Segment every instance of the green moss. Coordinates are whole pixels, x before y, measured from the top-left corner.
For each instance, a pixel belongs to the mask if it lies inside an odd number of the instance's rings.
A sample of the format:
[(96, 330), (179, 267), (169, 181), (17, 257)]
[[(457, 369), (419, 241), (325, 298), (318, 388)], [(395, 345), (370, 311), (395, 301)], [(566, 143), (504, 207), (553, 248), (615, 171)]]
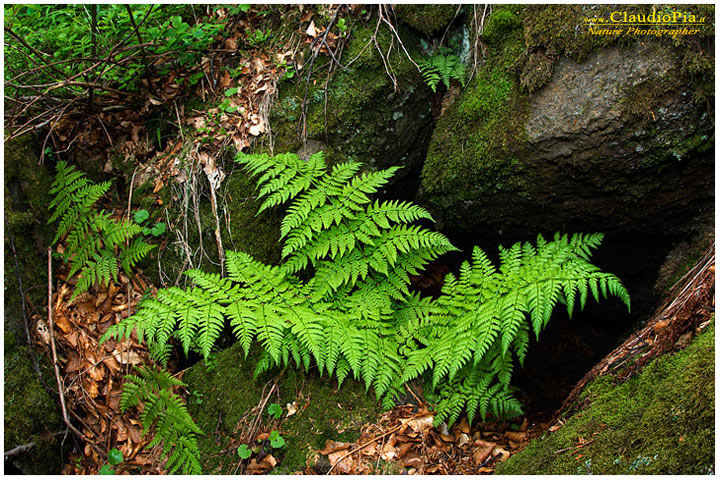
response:
[[(271, 452), (280, 462), (273, 473), (289, 473), (304, 470), (310, 449), (321, 449), (328, 439), (339, 441), (353, 441), (358, 438), (360, 427), (377, 416), (381, 410), (372, 395), (356, 382), (347, 380), (338, 391), (335, 381), (319, 377), (313, 372), (306, 374), (289, 367), (283, 374), (279, 383), (279, 400), (274, 394), (270, 403), (278, 402), (284, 408), (286, 404), (296, 401), (299, 408), (295, 415), (282, 419), (279, 430), (286, 442), (286, 448)], [(258, 379), (253, 379), (252, 375), (258, 356), (257, 349), (253, 349), (246, 361), (239, 344), (217, 354), (210, 368), (201, 362), (185, 373), (184, 378), (190, 393), (188, 404), (191, 413), (200, 427), (208, 434), (200, 439), (200, 443), (205, 461), (205, 473), (231, 473), (239, 459), (235, 452), (220, 453), (232, 446), (237, 446), (238, 422), (260, 403), (266, 384), (277, 372), (269, 373)], [(264, 412), (263, 424), (268, 425), (271, 421)]]
[(520, 14), (522, 7), (514, 5), (495, 5), (494, 9), (487, 19), (483, 29), (482, 38), (487, 42), (493, 44), (501, 43), (504, 38), (513, 31), (522, 27), (522, 20)]
[[(641, 372), (625, 383), (616, 386), (611, 377), (601, 377), (585, 388), (584, 397), (590, 404), (583, 410), (571, 417), (562, 428), (530, 443), (525, 449), (497, 468), (497, 472), (503, 474), (706, 474), (714, 473), (714, 382), (715, 376), (714, 353), (714, 338), (715, 330), (713, 321), (683, 352), (665, 354), (652, 362)], [(592, 443), (576, 452), (574, 448), (579, 438), (592, 439)]]
[(458, 5), (446, 4), (440, 4), (436, 5), (426, 4), (402, 4), (394, 6), (394, 9), (397, 17), (403, 22), (428, 36), (444, 27), (446, 27), (454, 17), (458, 9)]
[(282, 207), (265, 211), (259, 215), (256, 215), (261, 203), (255, 196), (255, 183), (242, 170), (238, 169), (231, 174), (225, 181), (221, 189), (228, 215), (228, 228), (223, 233), (223, 242), (226, 249), (238, 250), (249, 254), (257, 259), (266, 263), (277, 263), (280, 257), (280, 222), (283, 212)]
[[(313, 73), (306, 96), (304, 76), (296, 83), (284, 82), (280, 87), (278, 103), (270, 115), (275, 139), (274, 152), (297, 151), (302, 145), (298, 133), (298, 124), (302, 116), (302, 105), (306, 98), (306, 128), (307, 138), (321, 142), (329, 162), (343, 161), (351, 157), (371, 165), (391, 161), (394, 154), (392, 150), (402, 122), (430, 119), (429, 101), (418, 106), (416, 99), (420, 93), (429, 97), (429, 89), (423, 84), (419, 72), (401, 49), (393, 48), (389, 58), (388, 67), (398, 80), (396, 89), (371, 38), (375, 27), (358, 27), (353, 33), (343, 53), (342, 62), (350, 66), (347, 70), (335, 69), (328, 82), (327, 69), (330, 60), (325, 56), (318, 57), (313, 67)], [(420, 54), (416, 49), (420, 41), (404, 29), (399, 31), (412, 57), (419, 58)], [(383, 28), (378, 33), (379, 48), (386, 53), (392, 41), (397, 45), (390, 32)], [(424, 93), (418, 92), (417, 88), (426, 89)]]
[[(14, 335), (6, 335), (4, 341), (4, 435), (5, 449), (9, 450), (14, 447), (32, 442), (37, 445), (25, 453), (13, 459), (18, 467), (26, 474), (59, 474), (62, 465), (54, 447), (56, 439), (51, 435), (61, 429), (61, 420), (59, 410), (52, 397), (43, 387), (37, 374), (33, 368), (27, 347), (16, 344)], [(53, 373), (47, 361), (40, 357), (44, 378), (48, 381), (53, 380)]]
[(461, 197), (474, 195), (475, 191), (493, 191), (516, 188), (505, 180), (513, 167), (513, 150), (524, 138), (523, 124), (527, 114), (527, 98), (520, 90), (517, 82), (511, 72), (515, 59), (523, 50), (521, 32), (514, 29), (501, 43), (494, 46), (486, 64), (478, 71), (475, 78), (462, 95), (439, 120), (433, 136), (422, 174), (422, 186), (428, 194), (450, 192)]

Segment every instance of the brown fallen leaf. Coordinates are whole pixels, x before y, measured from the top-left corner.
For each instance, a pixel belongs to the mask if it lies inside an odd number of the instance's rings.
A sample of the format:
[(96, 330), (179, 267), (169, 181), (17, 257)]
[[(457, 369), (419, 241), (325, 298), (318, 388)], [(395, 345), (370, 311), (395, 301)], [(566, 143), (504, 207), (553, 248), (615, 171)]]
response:
[(401, 423), (406, 423), (411, 429), (417, 432), (421, 432), (426, 430), (432, 428), (434, 419), (434, 415), (425, 415), (427, 416), (418, 417), (410, 419), (401, 419)]
[(63, 331), (63, 333), (68, 333), (72, 330), (72, 326), (67, 318), (63, 315), (55, 315), (57, 316), (53, 319), (55, 324), (55, 325)]
[(65, 372), (69, 373), (77, 371), (80, 369), (81, 363), (79, 355), (74, 351), (70, 351), (68, 354), (68, 361), (65, 367)]
[(459, 421), (458, 427), (462, 433), (467, 434), (471, 433), (470, 432), (470, 427), (465, 417), (464, 416), (460, 422)]
[(338, 442), (330, 440), (326, 440), (325, 447), (319, 451), (320, 454), (325, 455), (342, 450), (346, 450), (353, 444), (342, 442)]
[(397, 448), (397, 456), (398, 458), (402, 458), (414, 447), (414, 443), (401, 443)]
[(417, 469), (419, 469), (423, 464), (424, 463), (422, 458), (416, 454), (415, 455), (411, 455), (404, 459), (403, 460), (403, 466), (407, 467), (411, 467)]
[(517, 432), (509, 431), (505, 433), (505, 437), (514, 442), (520, 443), (527, 439), (527, 434), (524, 432)]
[(331, 465), (335, 467), (335, 471), (338, 471), (342, 473), (346, 474), (350, 473), (352, 469), (352, 465), (351, 460), (347, 456), (350, 450), (340, 450), (331, 453), (328, 455), (328, 459)]
[(473, 453), (471, 457), (475, 465), (479, 465), (483, 463), (492, 453), (496, 445), (493, 443), (482, 442), (482, 443), (478, 445), (476, 449)]
[(440, 438), (444, 441), (450, 443), (451, 443), (455, 441), (455, 437), (452, 435), (450, 435), (440, 432)]
[(365, 447), (359, 452), (363, 455), (369, 456), (373, 456), (377, 454), (377, 450), (378, 446), (377, 443), (371, 443)]
[(492, 452), (493, 455), (497, 455), (500, 454), (501, 456), (500, 461), (506, 461), (512, 455), (508, 451), (500, 447), (495, 447)]

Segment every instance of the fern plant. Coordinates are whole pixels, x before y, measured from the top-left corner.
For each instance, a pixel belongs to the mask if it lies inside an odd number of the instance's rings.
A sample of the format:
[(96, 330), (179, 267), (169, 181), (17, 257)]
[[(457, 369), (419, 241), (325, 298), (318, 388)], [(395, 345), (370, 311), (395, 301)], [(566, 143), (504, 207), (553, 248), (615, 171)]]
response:
[(418, 274), (428, 262), (455, 248), (444, 235), (414, 224), (417, 220), (433, 221), (427, 210), (409, 202), (371, 200), (371, 196), (389, 181), (397, 168), (362, 173), (360, 163), (351, 161), (327, 167), (321, 152), (310, 157), (307, 162), (292, 154), (271, 156), (238, 154), (237, 159), (256, 179), (262, 210), (290, 202), (281, 225), (282, 261), (276, 266), (266, 265), (241, 252), (227, 252), (225, 278), (196, 270), (185, 272), (194, 282), (194, 287), (161, 289), (155, 298), (144, 300), (135, 314), (112, 327), (103, 337), (127, 337), (135, 330), (159, 361), (166, 361), (175, 338), (187, 353), (191, 349), (207, 357), (227, 321), (247, 355), (251, 342), (258, 341), (264, 350), (255, 373), (292, 362), (307, 370), (312, 366), (342, 382), (350, 375), (372, 388), (386, 407), (391, 407), (407, 381), (426, 375), (440, 397), (436, 422), (454, 422), (464, 409), (470, 419), (491, 412), (500, 417), (515, 416), (520, 410), (509, 383), (514, 359), (523, 362), (531, 329), (538, 335), (558, 302), (565, 303), (570, 314), (578, 303), (583, 308), (589, 292), (596, 298), (613, 294), (629, 305), (629, 297), (620, 280), (589, 263), (590, 252), (603, 239), (601, 234), (565, 236), (557, 235), (551, 243), (538, 236), (537, 245), (521, 244), (500, 251), (501, 267), (495, 268), (481, 249), (474, 249), (472, 263), (464, 263), (457, 278), (448, 274), (441, 297), (434, 299), (409, 291), (409, 276)]
[(95, 183), (86, 178), (84, 173), (60, 160), (56, 167), (56, 177), (49, 193), (55, 196), (48, 207), (52, 213), (48, 223), (59, 221), (56, 233), (51, 244), (55, 245), (60, 240), (65, 240), (64, 261), (68, 262), (70, 267), (68, 278), (79, 272), (80, 276), (70, 301), (96, 283), (107, 285), (111, 280), (116, 281), (121, 266), (127, 275), (131, 275), (133, 266), (148, 254), (153, 247), (139, 238), (132, 239), (142, 232), (142, 228), (131, 220), (116, 220), (103, 210), (97, 210), (94, 205), (110, 188), (111, 182)]
[(441, 82), (449, 89), (452, 78), (459, 81), (462, 86), (465, 86), (466, 77), (465, 66), (457, 55), (451, 54), (449, 49), (442, 48), (426, 59), (418, 61), (423, 79), (433, 92), (436, 92), (437, 86)]
[(184, 474), (198, 474), (202, 472), (199, 460), (200, 453), (196, 436), (204, 434), (191, 418), (181, 398), (172, 392), (173, 387), (185, 385), (165, 372), (141, 367), (137, 369), (138, 375), (127, 375), (123, 388), (120, 405), (123, 412), (143, 404), (143, 409), (140, 418), (143, 428), (143, 434), (147, 434), (154, 426), (155, 435), (145, 449), (149, 449), (161, 444), (163, 456), (167, 458), (166, 467), (171, 475), (179, 470)]

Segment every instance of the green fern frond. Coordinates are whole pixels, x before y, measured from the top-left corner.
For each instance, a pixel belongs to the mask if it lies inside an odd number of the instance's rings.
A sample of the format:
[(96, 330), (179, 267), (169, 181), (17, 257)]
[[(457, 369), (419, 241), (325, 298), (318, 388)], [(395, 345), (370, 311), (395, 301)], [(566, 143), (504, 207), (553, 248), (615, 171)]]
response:
[(457, 55), (447, 54), (448, 50), (443, 49), (432, 56), (418, 62), (423, 79), (428, 86), (435, 92), (439, 83), (442, 82), (449, 89), (451, 79), (457, 79), (464, 87), (466, 78), (465, 70), (465, 66)]
[[(185, 290), (173, 288), (158, 291), (157, 297), (143, 300), (135, 314), (112, 327), (105, 336), (127, 337), (134, 330), (160, 360), (166, 359), (175, 338), (187, 352), (192, 349), (207, 357), (227, 320), (246, 355), (255, 340), (264, 350), (255, 370), (256, 376), (276, 366), (293, 364), (306, 370), (313, 366), (343, 382), (350, 374), (389, 405), (403, 389), (403, 383), (427, 375), (439, 398), (436, 422), (455, 422), (464, 411), (470, 420), (492, 414), (503, 417), (522, 411), (510, 385), (515, 362), (525, 360), (531, 330), (538, 336), (558, 303), (564, 303), (570, 315), (577, 307), (584, 308), (588, 297), (617, 297), (629, 306), (629, 295), (618, 278), (588, 263), (591, 253), (603, 240), (600, 234), (557, 235), (549, 242), (539, 235), (535, 244), (523, 243), (500, 249), (497, 267), (479, 247), (473, 250), (471, 260), (462, 264), (457, 275), (448, 274), (437, 300), (410, 291), (410, 276), (420, 274), (430, 260), (456, 249), (444, 235), (414, 224), (419, 220), (432, 220), (428, 211), (409, 202), (373, 200), (372, 196), (387, 183), (396, 170), (364, 171), (358, 162), (342, 162), (327, 170), (322, 154), (313, 155), (306, 163), (293, 153), (273, 156), (239, 154), (237, 160), (256, 178), (263, 209), (289, 204), (281, 226), (282, 260), (278, 266), (265, 265), (245, 253), (228, 251), (225, 262), (227, 277), (195, 271), (186, 272), (195, 285)], [(150, 410), (147, 419), (159, 422), (156, 410)], [(137, 397), (137, 392), (129, 389), (128, 402)]]
[(166, 467), (171, 474), (180, 471), (184, 474), (200, 474), (202, 470), (199, 462), (200, 450), (195, 436), (204, 434), (197, 426), (188, 412), (181, 398), (172, 392), (173, 387), (185, 385), (172, 377), (166, 372), (141, 367), (137, 369), (137, 375), (127, 375), (122, 394), (120, 405), (123, 412), (144, 402), (143, 412), (140, 417), (143, 427), (143, 435), (155, 428), (155, 435), (146, 447), (147, 450), (162, 444), (162, 454), (168, 458)]
[(148, 254), (153, 247), (137, 237), (133, 243), (129, 242), (142, 231), (141, 227), (131, 220), (114, 220), (108, 212), (95, 210), (95, 203), (109, 191), (111, 182), (96, 184), (87, 179), (83, 173), (61, 161), (56, 166), (57, 173), (50, 191), (54, 196), (48, 207), (52, 212), (49, 223), (59, 221), (52, 245), (65, 237), (65, 251), (63, 258), (70, 265), (69, 278), (79, 272), (81, 274), (70, 301), (97, 283), (107, 285), (111, 280), (116, 281), (120, 264), (129, 276), (133, 266)]

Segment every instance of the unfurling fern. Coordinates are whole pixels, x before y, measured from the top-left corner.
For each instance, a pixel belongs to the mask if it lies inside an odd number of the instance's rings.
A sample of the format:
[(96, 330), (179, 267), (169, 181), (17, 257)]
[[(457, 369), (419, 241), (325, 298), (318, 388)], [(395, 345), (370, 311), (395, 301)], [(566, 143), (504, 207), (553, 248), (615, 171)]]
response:
[(166, 372), (141, 367), (137, 369), (138, 375), (127, 375), (122, 394), (120, 405), (123, 412), (142, 403), (144, 407), (140, 417), (143, 427), (143, 434), (147, 434), (154, 426), (155, 432), (153, 440), (147, 445), (146, 450), (162, 444), (163, 456), (168, 458), (166, 466), (170, 474), (180, 471), (184, 474), (202, 474), (199, 459), (200, 452), (195, 435), (204, 435), (191, 418), (181, 398), (172, 392), (174, 386), (185, 386), (182, 382), (173, 378)]
[(629, 305), (629, 296), (616, 276), (601, 272), (589, 262), (590, 250), (598, 247), (603, 235), (556, 236), (550, 243), (538, 236), (537, 245), (519, 244), (500, 252), (501, 265), (497, 269), (480, 249), (474, 249), (472, 262), (463, 264), (458, 277), (448, 275), (440, 298), (425, 298), (409, 290), (409, 276), (418, 274), (430, 260), (455, 249), (444, 235), (413, 224), (419, 220), (433, 220), (426, 210), (409, 202), (371, 200), (372, 195), (387, 183), (397, 168), (362, 173), (359, 162), (344, 162), (328, 168), (321, 152), (304, 161), (295, 154), (249, 155), (240, 153), (236, 159), (256, 177), (263, 210), (289, 202), (280, 232), (283, 243), (282, 262), (276, 266), (266, 265), (241, 252), (228, 252), (226, 262), (227, 278), (194, 270), (186, 272), (196, 285), (186, 289), (172, 288), (158, 291), (157, 297), (143, 301), (135, 315), (110, 328), (105, 337), (128, 337), (134, 330), (161, 362), (167, 359), (174, 338), (186, 352), (193, 349), (207, 357), (227, 321), (247, 355), (251, 342), (258, 341), (265, 351), (255, 373), (292, 362), (306, 370), (313, 366), (338, 378), (339, 384), (350, 375), (372, 387), (385, 406), (392, 406), (405, 382), (425, 375), (440, 398), (436, 420), (453, 422), (464, 410), (470, 419), (492, 413), (500, 417), (514, 416), (522, 410), (512, 394), (510, 379), (514, 361), (523, 362), (531, 331), (539, 335), (557, 302), (565, 303), (570, 314), (578, 303), (582, 309), (588, 296), (615, 295)]
[(70, 264), (69, 278), (80, 271), (80, 277), (75, 287), (71, 300), (97, 283), (107, 285), (111, 280), (116, 281), (120, 266), (129, 276), (133, 266), (148, 254), (153, 247), (137, 237), (131, 244), (130, 241), (142, 231), (141, 227), (131, 220), (118, 221), (102, 210), (98, 211), (94, 209), (95, 203), (106, 194), (110, 186), (110, 181), (96, 184), (86, 178), (84, 174), (60, 160), (56, 166), (57, 174), (50, 191), (55, 196), (49, 205), (52, 215), (48, 222), (60, 221), (52, 245), (65, 238), (64, 260)]
[(450, 53), (448, 49), (442, 49), (429, 58), (418, 61), (418, 66), (420, 67), (421, 73), (426, 84), (435, 92), (439, 83), (442, 82), (446, 88), (450, 88), (450, 81), (453, 79), (459, 81), (462, 86), (465, 86), (466, 76), (466, 67), (458, 56)]

